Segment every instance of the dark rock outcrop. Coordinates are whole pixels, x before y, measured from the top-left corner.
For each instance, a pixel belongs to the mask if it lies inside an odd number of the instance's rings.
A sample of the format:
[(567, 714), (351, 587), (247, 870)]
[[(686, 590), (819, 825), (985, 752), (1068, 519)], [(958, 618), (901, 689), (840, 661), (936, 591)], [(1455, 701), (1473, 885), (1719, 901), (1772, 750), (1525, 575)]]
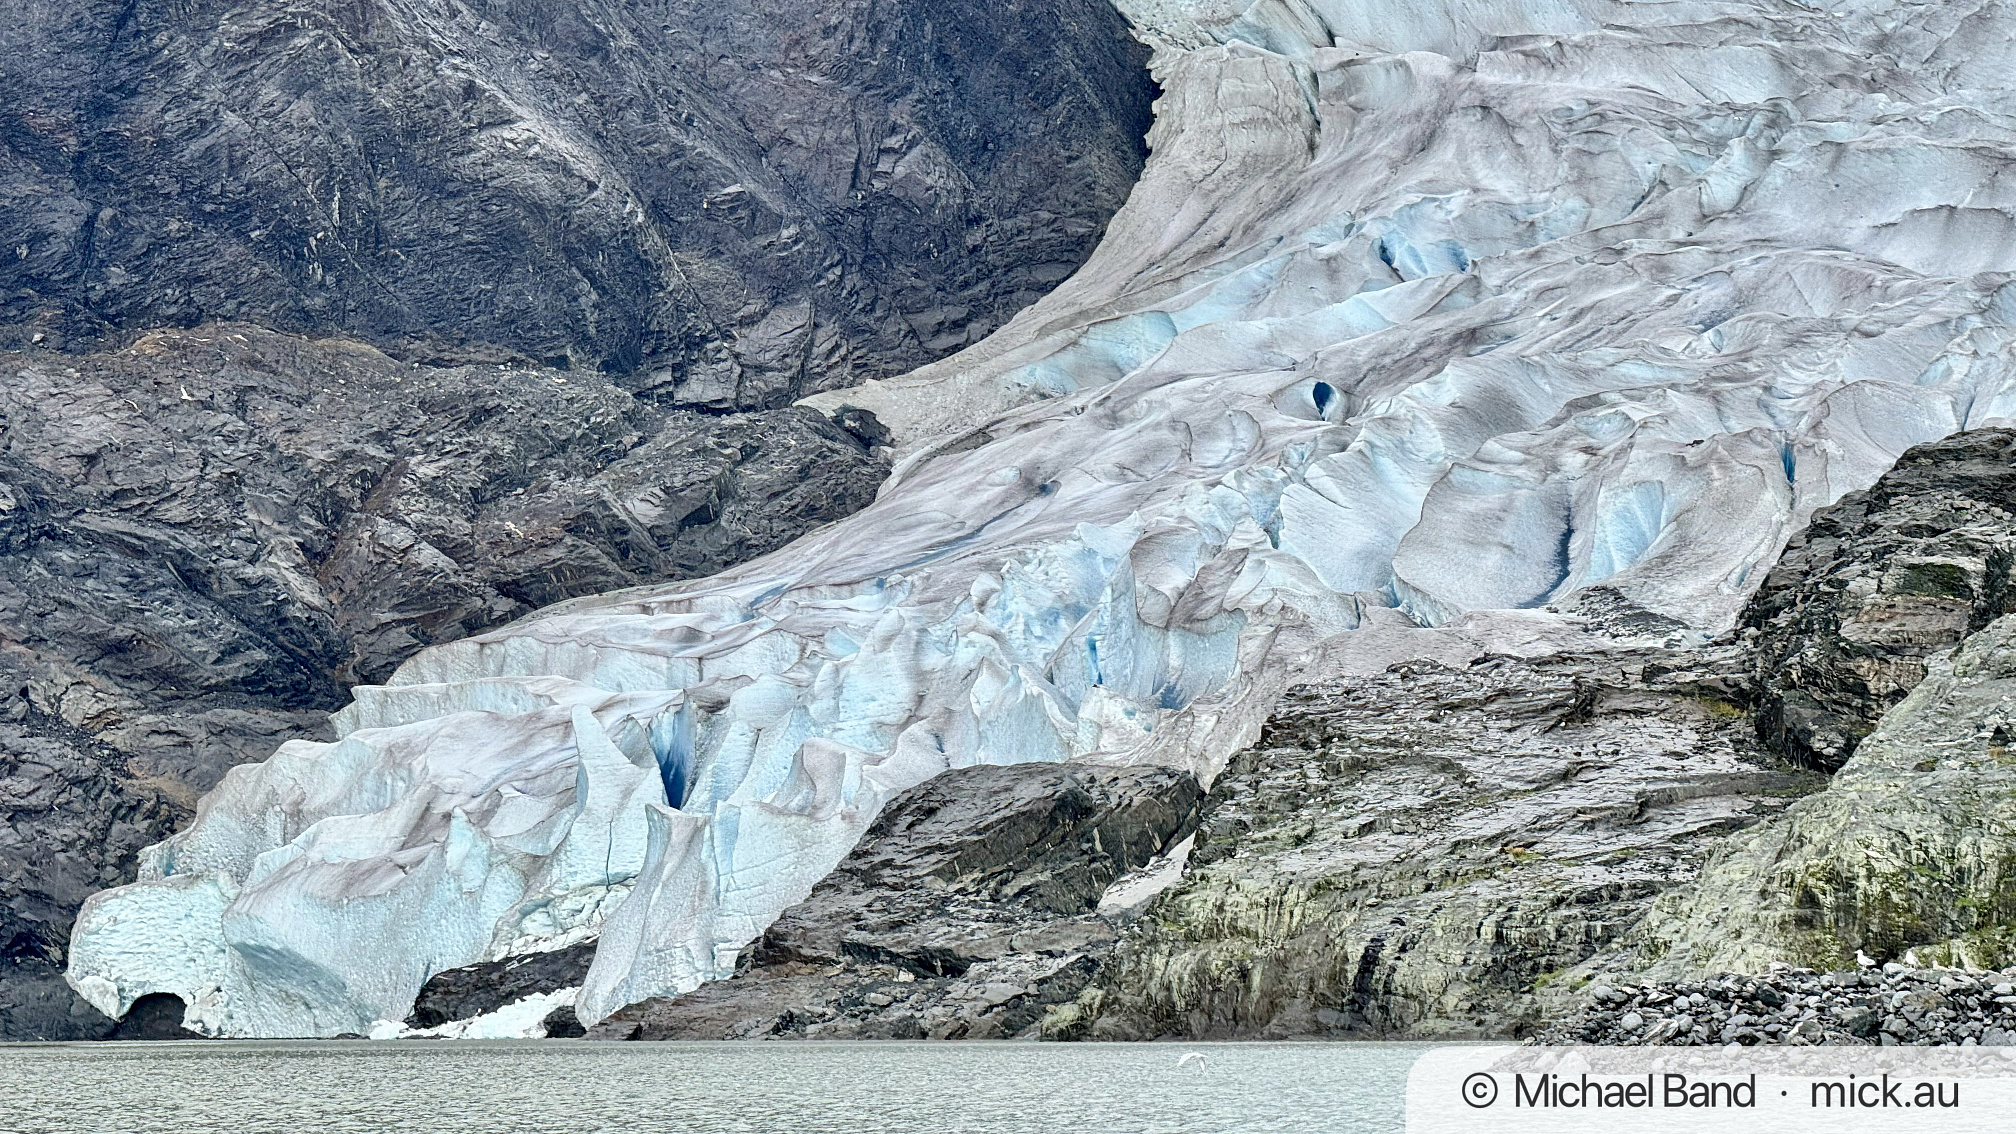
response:
[(437, 368), (401, 362), (353, 341), (310, 340), (229, 324), (151, 333), (123, 350), (85, 355), (0, 351), (0, 642), (0, 804), (11, 817), (0, 851), (0, 918), (6, 918), (0, 1036), (78, 1038), (111, 1026), (72, 1001), (57, 977), (73, 911), (90, 891), (131, 878), (137, 849), (168, 834), (227, 769), (297, 736), (320, 736), (354, 682), (381, 680), (412, 651), (496, 625), (558, 600), (654, 580), (709, 575), (871, 501), (888, 465), (857, 436), (808, 409), (717, 416), (656, 407), (595, 374), (492, 365)]
[(1807, 529), (1794, 538), (1741, 619), (1754, 641), (1759, 728), (1768, 744), (1807, 765), (1831, 772), (1841, 767), (1884, 712), (1902, 700), (1926, 675), (1926, 659), (2016, 608), (2010, 576), (2016, 545), (2016, 431), (1977, 430), (1911, 449), (1877, 484), (1816, 513)]
[(347, 4), (23, 0), (0, 26), (0, 317), (7, 335), (78, 346), (141, 329), (231, 318), (295, 332), (359, 336), (417, 362), (528, 359), (628, 375), (629, 388), (678, 403), (747, 409), (910, 369), (979, 338), (1078, 266), (1139, 174), (1154, 91), (1141, 48), (1107, 0), (826, 1), (789, 8), (753, 3), (505, 2), (416, 7), (371, 0)]
[(1853, 967), (1859, 960), (1996, 969), (2016, 963), (2016, 757), (2009, 743), (2016, 721), (2016, 616), (2004, 616), (1929, 663), (1927, 678), (1882, 720), (1822, 791), (1799, 802), (1768, 822), (1724, 841), (1693, 883), (1661, 898), (1631, 941), (1638, 956), (1611, 959), (1604, 970), (1666, 977), (1764, 969), (1774, 963), (1835, 970)]
[[(586, 941), (554, 951), (525, 955), (443, 971), (432, 976), (423, 988), (406, 1023), (414, 1028), (431, 1028), (453, 1021), (488, 1014), (525, 997), (580, 987), (595, 955), (595, 942)], [(571, 1009), (555, 1009), (555, 1014), (571, 1020)]]
[(567, 1039), (584, 1038), (586, 1030), (571, 1006), (562, 1006), (556, 1008), (545, 1017), (541, 1024), (545, 1039)]
[(587, 1031), (590, 1039), (745, 1038), (763, 1036), (818, 1038), (998, 1038), (1026, 1032), (1051, 1007), (1074, 998), (1097, 970), (1116, 934), (1098, 907), (1114, 881), (1162, 854), (1193, 831), (1203, 794), (1193, 777), (1173, 770), (1031, 763), (954, 769), (892, 800), (850, 857), (745, 951), (737, 975), (677, 998), (652, 1000), (626, 1008)]
[(867, 503), (887, 469), (857, 438), (807, 409), (722, 417), (657, 409), (597, 377), (489, 365), (442, 369), (399, 363), (370, 348), (228, 326), (154, 334), (120, 352), (96, 355), (0, 354), (0, 492), (0, 617), (11, 646), (0, 669), (27, 687), (33, 705), (133, 756), (139, 771), (201, 793), (239, 760), (264, 757), (279, 739), (316, 730), (354, 682), (383, 680), (413, 650), (491, 627), (562, 599), (655, 580), (708, 575)]
[(149, 785), (135, 781), (123, 773), (124, 756), (79, 730), (34, 708), (17, 683), (0, 695), (0, 1038), (91, 1038), (106, 1035), (114, 1025), (72, 993), (61, 976), (72, 915), (90, 893), (133, 876), (139, 850), (168, 834), (186, 812)]

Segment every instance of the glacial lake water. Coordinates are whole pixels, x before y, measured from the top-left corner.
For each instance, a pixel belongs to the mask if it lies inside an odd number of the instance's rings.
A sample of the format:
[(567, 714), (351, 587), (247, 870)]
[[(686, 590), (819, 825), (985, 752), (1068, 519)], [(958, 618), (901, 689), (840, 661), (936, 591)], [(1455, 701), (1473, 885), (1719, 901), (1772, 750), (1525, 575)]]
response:
[(0, 1130), (14, 1134), (347, 1134), (479, 1132), (486, 1134), (1336, 1134), (1387, 1134), (1401, 1130), (1406, 1071), (1426, 1047), (1412, 1044), (661, 1043), (352, 1041), (0, 1045)]

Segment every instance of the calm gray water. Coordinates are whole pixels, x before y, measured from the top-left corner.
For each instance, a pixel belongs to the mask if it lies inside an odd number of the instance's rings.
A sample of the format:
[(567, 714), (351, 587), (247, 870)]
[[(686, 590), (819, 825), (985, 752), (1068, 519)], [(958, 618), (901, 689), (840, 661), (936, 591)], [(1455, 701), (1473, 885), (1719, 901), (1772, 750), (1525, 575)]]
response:
[[(350, 1132), (537, 1134), (692, 1132), (739, 1134), (1382, 1134), (1401, 1131), (1406, 1071), (1424, 1047), (1392, 1044), (1096, 1044), (415, 1042), (0, 1045), (0, 1131), (19, 1134), (228, 1132), (232, 1134)], [(1204, 1065), (1178, 1063), (1191, 1050), (1206, 1054)]]

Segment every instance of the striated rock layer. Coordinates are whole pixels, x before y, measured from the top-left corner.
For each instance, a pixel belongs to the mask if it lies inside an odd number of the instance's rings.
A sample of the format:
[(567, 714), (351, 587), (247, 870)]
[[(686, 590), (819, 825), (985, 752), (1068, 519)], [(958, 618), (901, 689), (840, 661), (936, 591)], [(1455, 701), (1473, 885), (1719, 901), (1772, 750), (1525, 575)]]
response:
[(1915, 953), (1914, 961), (1993, 968), (2016, 963), (2016, 703), (2016, 617), (2003, 617), (1930, 664), (1927, 678), (1885, 717), (1823, 791), (1719, 849), (1698, 883), (1663, 900), (1636, 935), (1655, 973), (1761, 969), (1773, 961), (1822, 968), (1850, 968), (1860, 953), (1884, 961)]
[(8, 0), (0, 34), (7, 98), (0, 108), (0, 325), (0, 346), (32, 338), (76, 346), (151, 327), (235, 318), (287, 331), (360, 337), (417, 361), (511, 357), (626, 375), (626, 387), (659, 400), (727, 409), (775, 408), (802, 394), (903, 371), (981, 338), (1080, 264), (1140, 170), (1152, 91), (1142, 50), (1105, 0), (802, 2), (783, 20), (774, 6), (742, 2), (348, 3)]
[(1739, 707), (1743, 656), (1735, 649), (1608, 648), (1585, 642), (1583, 651), (1410, 661), (1378, 673), (1296, 688), (1284, 699), (1260, 740), (1217, 779), (1185, 877), (1143, 913), (1088, 992), (1044, 1021), (1053, 1038), (1274, 1038), (1309, 1035), (1487, 1037), (1522, 1034), (1544, 1016), (1536, 986), (1624, 936), (1659, 894), (1690, 878), (1720, 839), (1819, 787), (1819, 777), (1784, 770), (1759, 749)]
[(1292, 678), (1374, 645), (1398, 621), (1452, 627), (1483, 611), (1589, 607), (1683, 645), (1731, 625), (1787, 538), (1814, 509), (1869, 484), (1909, 446), (2016, 414), (2013, 190), (2000, 147), (2016, 134), (2016, 12), (1869, 2), (1834, 13), (1769, 0), (1641, 6), (1588, 0), (1541, 7), (1319, 1), (1232, 11), (1169, 2), (1140, 6), (1162, 84), (1149, 168), (1086, 267), (982, 344), (909, 376), (811, 402), (867, 409), (889, 426), (902, 459), (870, 508), (711, 580), (574, 600), (509, 627), (424, 651), (339, 715), (336, 745), (289, 744), (269, 763), (232, 772), (190, 830), (149, 851), (139, 883), (93, 899), (74, 934), (70, 978), (108, 1013), (151, 991), (184, 997), (192, 1027), (224, 1035), (330, 1034), (404, 1016), (430, 972), (600, 937), (576, 1007), (583, 1021), (732, 974), (740, 950), (842, 860), (889, 798), (951, 767), (1032, 761), (1170, 765), (1212, 782)]

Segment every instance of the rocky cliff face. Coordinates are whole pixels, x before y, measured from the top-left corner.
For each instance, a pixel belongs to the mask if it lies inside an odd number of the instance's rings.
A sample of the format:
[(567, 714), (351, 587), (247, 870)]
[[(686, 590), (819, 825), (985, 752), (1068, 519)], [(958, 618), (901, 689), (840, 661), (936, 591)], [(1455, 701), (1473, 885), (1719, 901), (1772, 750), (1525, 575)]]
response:
[(1760, 726), (1767, 743), (1799, 761), (1830, 772), (1841, 767), (1884, 712), (1902, 700), (1925, 677), (1929, 660), (2016, 607), (2010, 576), (2016, 553), (2016, 432), (1988, 428), (1911, 449), (1869, 491), (1852, 493), (1815, 515), (1765, 580), (1741, 620), (1753, 645)]
[[(38, 707), (137, 755), (149, 771), (206, 791), (230, 765), (269, 751), (273, 737), (315, 727), (352, 683), (380, 681), (415, 648), (464, 636), (572, 596), (708, 572), (763, 552), (867, 502), (886, 469), (867, 443), (811, 411), (788, 409), (750, 416), (706, 416), (651, 406), (597, 377), (492, 365), (444, 369), (405, 364), (352, 342), (303, 340), (234, 324), (153, 334), (122, 351), (76, 357), (39, 352), (0, 355), (6, 498), (0, 516), (0, 609), (15, 647), (6, 660)], [(150, 752), (205, 750), (184, 766)]]
[(139, 850), (170, 833), (187, 815), (187, 805), (126, 772), (126, 755), (39, 711), (17, 693), (7, 699), (0, 728), (0, 1037), (68, 1039), (106, 1036), (113, 1023), (74, 995), (61, 978), (69, 927), (78, 906), (92, 892), (134, 876)]
[(1295, 690), (1279, 706), (1264, 735), (1214, 786), (1184, 880), (1152, 903), (1121, 941), (1096, 986), (1045, 1022), (1055, 1038), (1271, 1038), (1314, 1035), (1475, 1037), (1520, 1034), (1543, 1015), (1535, 987), (1630, 930), (1656, 896), (1692, 874), (1717, 840), (1815, 788), (1817, 778), (1780, 768), (1755, 743), (1738, 698), (1743, 657), (1728, 646), (1693, 651), (1638, 647), (1525, 657), (1485, 654), (1451, 664), (1425, 660)]
[(1697, 884), (1667, 897), (1639, 931), (1639, 943), (1659, 974), (1761, 970), (1772, 962), (1852, 970), (1860, 953), (1876, 960), (1996, 968), (2016, 962), (2016, 658), (2016, 620), (2005, 616), (1929, 663), (1929, 675), (1882, 720), (1823, 792), (1801, 801), (1782, 816), (1722, 845)]
[(147, 327), (232, 318), (296, 332), (353, 334), (419, 362), (513, 357), (625, 374), (625, 388), (676, 403), (747, 410), (913, 367), (976, 340), (1074, 270), (1139, 173), (1153, 87), (1124, 21), (1105, 0), (901, 3), (836, 0), (792, 8), (683, 1), (414, 5), (388, 0), (336, 5), (10, 0), (0, 24), (0, 310), (1, 338), (84, 344)]
[[(2016, 905), (2011, 899), (2016, 857), (2016, 775), (2009, 747), (2016, 690), (2016, 617), (2004, 616), (1923, 661), (1927, 676), (1881, 719), (1823, 790), (1718, 845), (1697, 880), (1663, 894), (1634, 931), (1569, 974), (1555, 1006), (1568, 1017), (1553, 1032), (1556, 1041), (1643, 1045), (1868, 1043), (2016, 1045)], [(2003, 452), (2009, 437), (2002, 433), (1919, 450), (1892, 477), (1947, 476), (1962, 500), (2016, 502), (1994, 488), (2008, 473), (2002, 462), (1975, 463), (1976, 483), (1965, 477), (1970, 454)], [(1855, 536), (1888, 534), (1846, 525), (1843, 558), (1860, 552)], [(1958, 466), (1942, 469), (1941, 450)]]

